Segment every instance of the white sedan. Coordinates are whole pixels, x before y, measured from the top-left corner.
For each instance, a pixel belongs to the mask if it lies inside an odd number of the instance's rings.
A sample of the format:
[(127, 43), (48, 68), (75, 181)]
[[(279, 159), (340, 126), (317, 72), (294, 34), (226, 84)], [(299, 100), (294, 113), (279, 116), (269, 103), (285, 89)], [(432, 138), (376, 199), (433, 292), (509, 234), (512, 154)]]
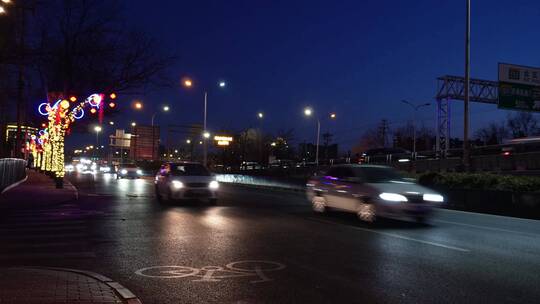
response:
[(413, 219), (419, 222), (423, 222), (427, 220), (435, 208), (441, 205), (444, 201), (444, 197), (434, 191), (419, 185), (412, 181), (404, 178), (396, 171), (390, 167), (369, 165), (339, 165), (330, 168), (326, 175), (313, 178), (307, 183), (307, 195), (312, 204), (313, 210), (317, 212), (323, 212), (330, 208), (356, 213), (361, 220), (372, 223), (378, 217), (385, 217), (403, 219)]

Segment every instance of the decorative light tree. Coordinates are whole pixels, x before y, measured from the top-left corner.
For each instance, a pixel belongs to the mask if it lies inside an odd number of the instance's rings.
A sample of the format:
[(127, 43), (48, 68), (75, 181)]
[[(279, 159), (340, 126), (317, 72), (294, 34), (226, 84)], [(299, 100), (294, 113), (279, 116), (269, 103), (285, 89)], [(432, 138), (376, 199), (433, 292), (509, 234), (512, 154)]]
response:
[[(48, 122), (47, 129), (39, 131), (39, 137), (38, 142), (43, 146), (41, 169), (45, 171), (53, 173), (57, 183), (57, 187), (60, 188), (63, 186), (64, 168), (64, 145), (66, 133), (69, 129), (71, 123), (83, 117), (85, 113), (84, 108), (89, 107), (95, 112), (103, 103), (103, 94), (92, 94), (87, 98), (72, 109), (69, 101), (65, 99), (59, 99), (52, 105), (47, 102), (39, 105), (38, 110), (41, 115), (47, 116)], [(71, 97), (71, 100), (77, 100)]]

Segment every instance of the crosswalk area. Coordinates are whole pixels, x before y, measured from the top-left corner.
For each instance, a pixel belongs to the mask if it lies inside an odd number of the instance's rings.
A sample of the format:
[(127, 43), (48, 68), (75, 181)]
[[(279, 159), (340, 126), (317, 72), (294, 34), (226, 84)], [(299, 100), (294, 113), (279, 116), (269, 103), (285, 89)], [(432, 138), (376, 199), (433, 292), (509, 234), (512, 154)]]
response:
[(55, 208), (28, 210), (13, 210), (2, 212), (0, 216), (0, 261), (13, 260), (50, 259), (75, 258), (94, 258), (95, 254), (92, 249), (90, 230), (86, 212), (74, 206), (61, 206)]

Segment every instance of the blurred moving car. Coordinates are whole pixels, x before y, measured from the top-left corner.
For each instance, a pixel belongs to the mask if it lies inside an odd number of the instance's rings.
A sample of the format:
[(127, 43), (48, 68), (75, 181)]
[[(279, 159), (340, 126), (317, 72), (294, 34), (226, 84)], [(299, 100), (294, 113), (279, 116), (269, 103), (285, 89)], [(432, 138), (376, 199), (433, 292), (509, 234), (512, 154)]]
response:
[(117, 172), (117, 179), (126, 178), (138, 178), (142, 176), (143, 175), (143, 171), (135, 164), (121, 164), (118, 168), (116, 174)]
[(418, 222), (425, 222), (432, 213), (434, 208), (445, 202), (443, 196), (410, 180), (403, 177), (394, 169), (389, 167), (372, 165), (339, 165), (330, 168), (324, 176), (312, 178), (307, 184), (307, 197), (311, 201), (314, 212), (324, 212), (329, 208), (333, 208), (356, 213), (361, 220), (372, 223), (378, 217), (384, 217), (402, 219), (412, 219)]
[(219, 184), (214, 176), (201, 164), (194, 162), (180, 162), (176, 163), (167, 163), (161, 166), (160, 170), (155, 177), (155, 190), (156, 196), (160, 201), (164, 200), (185, 199), (207, 199), (212, 203), (217, 202), (217, 193)]

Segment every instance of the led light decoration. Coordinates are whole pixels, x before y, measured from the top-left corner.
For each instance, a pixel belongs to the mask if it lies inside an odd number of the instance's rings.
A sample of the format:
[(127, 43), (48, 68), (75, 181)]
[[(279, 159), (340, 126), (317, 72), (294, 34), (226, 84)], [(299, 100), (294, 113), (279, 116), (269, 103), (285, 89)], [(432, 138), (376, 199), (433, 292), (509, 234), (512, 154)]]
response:
[[(38, 107), (38, 111), (42, 116), (47, 116), (48, 122), (46, 129), (40, 130), (34, 141), (34, 145), (30, 144), (30, 149), (34, 152), (40, 151), (41, 156), (33, 158), (39, 159), (41, 169), (45, 171), (50, 171), (54, 173), (57, 178), (61, 179), (64, 175), (64, 144), (66, 133), (70, 129), (70, 124), (79, 119), (83, 118), (85, 113), (84, 108), (89, 106), (92, 113), (96, 113), (103, 103), (103, 94), (92, 94), (83, 101), (73, 107), (69, 101), (64, 99), (58, 99), (52, 106), (48, 103), (41, 103)], [(74, 102), (78, 99), (73, 96), (68, 99)]]

